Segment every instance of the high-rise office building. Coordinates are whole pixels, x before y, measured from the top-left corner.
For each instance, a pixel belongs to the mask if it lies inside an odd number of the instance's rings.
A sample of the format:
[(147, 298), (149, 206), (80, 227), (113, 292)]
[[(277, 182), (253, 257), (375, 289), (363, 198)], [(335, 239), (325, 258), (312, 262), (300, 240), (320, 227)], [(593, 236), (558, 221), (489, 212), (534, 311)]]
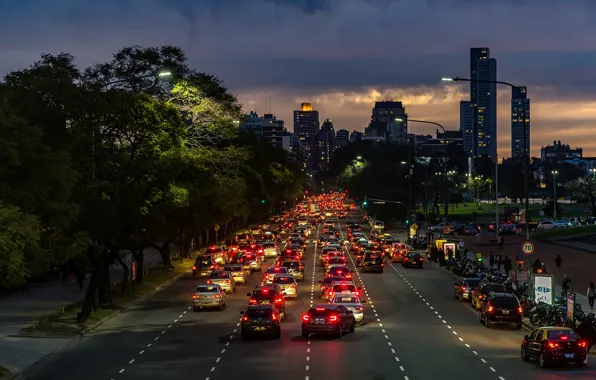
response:
[(337, 142), (336, 141), (336, 135), (332, 121), (331, 119), (326, 119), (322, 125), (318, 133), (318, 145), (317, 149), (318, 157), (318, 170), (323, 172), (327, 172), (329, 167), (329, 163), (332, 156), (335, 150)]
[(350, 132), (347, 130), (343, 129), (336, 131), (336, 144), (338, 149), (340, 149), (345, 147), (349, 144), (350, 140)]
[(294, 133), (297, 137), (302, 145), (303, 149), (303, 166), (306, 171), (311, 173), (317, 170), (318, 166), (317, 155), (317, 148), (318, 142), (317, 140), (319, 128), (319, 115), (318, 111), (312, 109), (312, 105), (309, 103), (301, 103), (301, 110), (294, 111)]
[(463, 145), (465, 153), (470, 157), (473, 157), (477, 155), (476, 137), (477, 133), (476, 134), (474, 119), (475, 109), (476, 109), (471, 101), (460, 101), (460, 131), (462, 132), (463, 140)]
[(477, 150), (476, 155), (487, 155), (495, 160), (497, 156), (497, 83), (486, 83), (486, 81), (497, 81), (497, 63), (496, 59), (490, 57), (490, 48), (470, 48), (470, 77), (472, 80), (470, 83), (471, 102), (475, 108), (474, 121), (476, 136), (476, 144)]
[(278, 147), (283, 147), (283, 136), (285, 132), (284, 122), (283, 120), (279, 120), (272, 114), (265, 114), (261, 117), (255, 112), (250, 112), (244, 116), (239, 128), (240, 130), (252, 133), (259, 137), (263, 138), (271, 144)]
[(525, 149), (530, 156), (530, 100), (527, 96), (527, 88), (523, 86), (521, 87), (512, 88), (511, 111), (511, 153), (512, 157), (524, 155), (524, 127), (523, 122), (524, 110), (525, 108), (526, 130), (527, 132)]

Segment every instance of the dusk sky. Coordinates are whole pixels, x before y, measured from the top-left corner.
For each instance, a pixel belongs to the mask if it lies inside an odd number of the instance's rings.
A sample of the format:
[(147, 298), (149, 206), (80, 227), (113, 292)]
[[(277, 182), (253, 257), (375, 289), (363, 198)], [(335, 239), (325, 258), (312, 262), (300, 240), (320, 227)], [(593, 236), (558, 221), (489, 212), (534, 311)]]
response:
[[(29, 66), (43, 53), (69, 52), (77, 57), (81, 67), (108, 60), (118, 48), (134, 44), (149, 46), (168, 44), (177, 45), (186, 51), (192, 68), (217, 75), (239, 98), (246, 110), (273, 111), (292, 130), (292, 112), (302, 102), (311, 102), (323, 119), (332, 118), (336, 129), (363, 130), (369, 120), (374, 101), (390, 99), (403, 101), (410, 117), (440, 122), (448, 129), (459, 129), (459, 101), (469, 99), (469, 85), (458, 85), (440, 82), (442, 76), (469, 77), (469, 48), (489, 47), (498, 64), (498, 79), (527, 87), (532, 103), (532, 155), (539, 155), (540, 146), (552, 143), (553, 139), (584, 148), (584, 155), (596, 156), (596, 140), (593, 133), (596, 123), (596, 0), (193, 0), (0, 0), (0, 73)], [(501, 157), (510, 155), (510, 88), (499, 86), (499, 153)], [(434, 129), (421, 124), (410, 124), (410, 133), (434, 133)]]

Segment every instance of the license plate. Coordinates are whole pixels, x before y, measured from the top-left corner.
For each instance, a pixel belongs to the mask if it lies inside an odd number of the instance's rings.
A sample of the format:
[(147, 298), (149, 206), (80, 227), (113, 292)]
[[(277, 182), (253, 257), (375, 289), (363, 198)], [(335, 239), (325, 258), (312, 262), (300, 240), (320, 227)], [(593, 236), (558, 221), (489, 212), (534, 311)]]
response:
[(324, 319), (316, 319), (315, 324), (323, 324), (325, 323)]
[(271, 302), (267, 300), (264, 300), (259, 303), (263, 304), (270, 304)]
[(508, 315), (510, 313), (509, 310), (503, 310), (503, 314), (506, 315)]
[(264, 327), (255, 326), (254, 328), (253, 326), (253, 331), (264, 331), (267, 329)]
[(565, 358), (569, 359), (573, 359), (574, 358), (574, 354), (572, 353), (568, 354), (564, 354)]
[(371, 264), (377, 264), (377, 261), (371, 261), (370, 265)]

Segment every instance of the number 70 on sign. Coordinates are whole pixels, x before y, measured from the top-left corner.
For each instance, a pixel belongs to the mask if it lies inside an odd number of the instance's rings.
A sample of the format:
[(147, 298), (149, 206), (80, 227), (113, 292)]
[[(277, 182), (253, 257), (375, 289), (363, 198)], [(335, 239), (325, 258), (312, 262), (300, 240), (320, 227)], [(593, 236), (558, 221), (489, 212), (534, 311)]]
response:
[(521, 244), (522, 252), (526, 255), (531, 255), (534, 251), (535, 248), (533, 243), (528, 241), (526, 241)]

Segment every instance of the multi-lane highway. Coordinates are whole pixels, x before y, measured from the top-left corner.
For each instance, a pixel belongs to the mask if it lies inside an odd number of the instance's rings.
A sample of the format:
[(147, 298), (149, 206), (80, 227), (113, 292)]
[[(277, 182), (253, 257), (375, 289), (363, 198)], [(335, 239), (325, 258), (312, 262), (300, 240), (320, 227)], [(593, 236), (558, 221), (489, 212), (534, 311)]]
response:
[[(304, 257), (306, 265), (305, 280), (299, 284), (299, 300), (287, 302), (287, 319), (283, 322), (281, 339), (241, 341), (239, 331), (240, 311), (244, 309), (248, 301), (246, 293), (262, 279), (262, 273), (253, 273), (247, 286), (239, 286), (235, 294), (228, 296), (227, 308), (223, 311), (193, 312), (190, 306), (193, 288), (203, 281), (186, 277), (155, 297), (124, 313), (103, 330), (86, 338), (29, 377), (33, 379), (113, 380), (194, 379), (222, 380), (227, 379), (303, 379), (307, 380), (386, 379), (420, 380), (425, 379), (558, 379), (596, 379), (596, 365), (590, 362), (587, 368), (541, 369), (534, 362), (523, 363), (519, 356), (520, 343), (525, 332), (499, 328), (488, 329), (479, 322), (477, 314), (467, 304), (456, 301), (453, 295), (453, 277), (433, 265), (426, 265), (424, 269), (405, 269), (398, 265), (387, 263), (383, 274), (356, 272), (355, 280), (362, 288), (367, 302), (365, 306), (365, 325), (356, 327), (356, 332), (337, 339), (312, 336), (307, 340), (301, 337), (301, 315), (313, 304), (321, 303), (318, 282), (324, 274), (315, 254), (319, 229), (314, 229)], [(340, 220), (342, 240), (346, 238), (345, 220)], [(361, 213), (351, 217), (364, 226)], [(353, 267), (354, 257), (349, 254), (349, 261)]]

